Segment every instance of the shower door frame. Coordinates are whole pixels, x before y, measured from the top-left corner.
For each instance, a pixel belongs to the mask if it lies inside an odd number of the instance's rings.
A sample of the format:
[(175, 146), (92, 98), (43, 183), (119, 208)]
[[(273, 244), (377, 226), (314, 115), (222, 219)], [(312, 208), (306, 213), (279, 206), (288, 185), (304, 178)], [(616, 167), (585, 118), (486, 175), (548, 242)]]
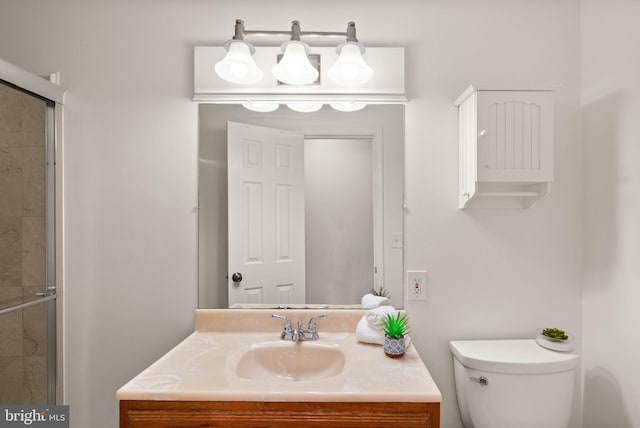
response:
[(59, 74), (55, 73), (39, 76), (26, 71), (0, 58), (0, 80), (20, 90), (45, 100), (47, 104), (46, 119), (46, 163), (54, 162), (46, 171), (46, 202), (47, 208), (46, 221), (47, 247), (46, 256), (47, 288), (40, 298), (18, 305), (4, 309), (0, 313), (4, 313), (40, 304), (47, 304), (47, 405), (65, 403), (64, 391), (63, 312), (62, 286), (64, 282), (63, 269), (63, 149), (63, 112), (65, 89), (59, 86)]

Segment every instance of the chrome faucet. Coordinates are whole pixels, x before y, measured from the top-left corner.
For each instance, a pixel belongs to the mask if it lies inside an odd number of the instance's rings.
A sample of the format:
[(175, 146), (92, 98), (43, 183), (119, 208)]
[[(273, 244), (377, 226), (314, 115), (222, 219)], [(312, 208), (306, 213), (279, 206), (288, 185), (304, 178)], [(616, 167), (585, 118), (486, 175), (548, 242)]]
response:
[(272, 314), (272, 318), (280, 319), (283, 320), (283, 331), (281, 334), (281, 339), (286, 340), (290, 340), (294, 342), (303, 341), (309, 341), (318, 340), (319, 336), (316, 329), (316, 324), (317, 320), (327, 318), (327, 315), (323, 314), (312, 317), (308, 323), (307, 329), (303, 329), (303, 323), (300, 319), (297, 323), (296, 329), (292, 329), (291, 322), (286, 316)]

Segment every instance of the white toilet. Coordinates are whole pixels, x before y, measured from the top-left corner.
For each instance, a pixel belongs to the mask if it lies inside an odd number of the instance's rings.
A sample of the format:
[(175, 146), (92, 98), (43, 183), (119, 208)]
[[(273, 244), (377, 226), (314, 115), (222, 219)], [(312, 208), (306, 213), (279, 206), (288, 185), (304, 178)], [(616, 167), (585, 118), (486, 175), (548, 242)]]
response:
[(464, 428), (567, 428), (570, 420), (576, 374), (579, 358), (576, 354), (552, 351), (544, 348), (532, 340), (484, 340), (450, 341), (449, 346), (453, 355), (455, 380), (459, 408)]

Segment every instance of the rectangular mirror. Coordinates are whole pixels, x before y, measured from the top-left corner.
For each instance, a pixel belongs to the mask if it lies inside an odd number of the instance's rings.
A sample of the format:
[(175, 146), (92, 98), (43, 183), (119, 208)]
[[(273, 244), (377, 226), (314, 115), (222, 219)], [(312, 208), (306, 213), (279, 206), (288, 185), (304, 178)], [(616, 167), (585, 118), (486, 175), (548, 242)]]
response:
[(199, 308), (237, 307), (248, 304), (266, 307), (312, 305), (359, 306), (362, 296), (374, 289), (385, 288), (392, 306), (403, 307), (403, 286), (404, 105), (371, 105), (360, 111), (347, 113), (335, 111), (327, 106), (315, 113), (297, 113), (283, 106), (271, 113), (252, 112), (239, 105), (200, 104), (199, 109)]

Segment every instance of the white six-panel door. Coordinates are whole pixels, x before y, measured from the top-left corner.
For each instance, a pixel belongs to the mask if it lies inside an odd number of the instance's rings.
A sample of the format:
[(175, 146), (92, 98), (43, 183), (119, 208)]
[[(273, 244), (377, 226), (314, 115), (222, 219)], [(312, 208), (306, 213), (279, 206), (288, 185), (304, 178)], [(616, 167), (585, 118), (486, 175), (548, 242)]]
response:
[[(299, 133), (228, 121), (227, 128), (228, 154), (228, 169), (229, 287), (229, 305), (240, 303), (301, 303), (305, 301), (305, 228), (304, 185), (304, 136)], [(241, 273), (242, 281), (234, 281), (234, 273)]]

